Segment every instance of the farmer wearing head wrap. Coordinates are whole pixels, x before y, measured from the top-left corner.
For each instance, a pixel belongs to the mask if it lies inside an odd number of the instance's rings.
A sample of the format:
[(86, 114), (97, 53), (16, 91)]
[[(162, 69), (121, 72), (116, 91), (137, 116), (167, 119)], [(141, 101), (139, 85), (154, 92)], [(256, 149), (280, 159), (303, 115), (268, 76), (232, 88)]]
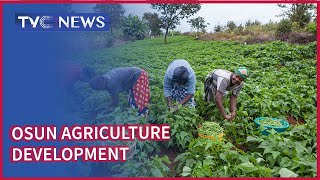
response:
[(59, 67), (58, 76), (61, 76), (62, 79), (61, 80), (64, 87), (70, 88), (75, 83), (78, 81), (84, 82), (88, 82), (91, 78), (95, 76), (95, 73), (93, 69), (89, 67), (83, 66), (75, 62), (71, 61), (64, 61), (58, 64)]
[(169, 108), (173, 107), (173, 100), (178, 102), (178, 103), (182, 105), (186, 104), (190, 107), (195, 107), (195, 103), (193, 97), (195, 91), (196, 79), (195, 74), (189, 63), (185, 60), (175, 60), (171, 62), (172, 63), (168, 66), (164, 79), (164, 84), (163, 90), (164, 88), (164, 96), (166, 97), (168, 104)]
[(150, 93), (148, 75), (143, 69), (136, 67), (119, 67), (121, 68), (116, 68), (110, 71), (103, 75), (96, 76), (90, 80), (90, 84), (93, 90), (107, 90), (111, 96), (112, 101), (108, 107), (106, 113), (112, 112), (117, 105), (119, 101), (119, 93), (124, 92), (128, 92), (128, 102), (131, 107), (139, 109), (139, 115), (147, 115), (148, 111), (147, 107), (150, 101)]
[(89, 67), (80, 65), (80, 64), (74, 61), (66, 60), (59, 62), (56, 65), (56, 71), (57, 79), (61, 88), (62, 97), (64, 105), (63, 105), (66, 111), (68, 112), (72, 110), (72, 102), (75, 100), (74, 97), (79, 97), (79, 95), (75, 88), (74, 84), (80, 81), (81, 82), (88, 82), (91, 78), (95, 76), (95, 73), (93, 69)]
[[(234, 119), (236, 115), (236, 100), (244, 84), (244, 80), (246, 79), (248, 75), (248, 70), (244, 67), (239, 67), (234, 73), (229, 71), (220, 69), (214, 70), (208, 74), (205, 80), (204, 86), (205, 92), (205, 97), (204, 97), (206, 102), (214, 101), (219, 110), (221, 114), (225, 119), (230, 120)], [(230, 110), (231, 114), (230, 115), (225, 112), (223, 105), (223, 97), (227, 94), (227, 90), (232, 92), (230, 98)]]

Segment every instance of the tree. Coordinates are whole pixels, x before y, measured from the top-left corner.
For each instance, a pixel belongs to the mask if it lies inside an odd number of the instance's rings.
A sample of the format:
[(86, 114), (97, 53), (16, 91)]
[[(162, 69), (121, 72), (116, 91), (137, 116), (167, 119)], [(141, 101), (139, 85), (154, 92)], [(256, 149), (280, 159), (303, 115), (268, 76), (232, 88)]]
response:
[(262, 23), (260, 21), (256, 20), (252, 22), (253, 21), (250, 20), (246, 21), (245, 26), (245, 27), (256, 26), (260, 26)]
[(205, 23), (205, 21), (203, 17), (199, 17), (191, 19), (190, 20), (186, 22), (190, 23), (191, 27), (191, 28), (196, 29), (196, 37), (198, 37), (198, 33), (200, 32), (204, 33), (206, 32), (206, 28), (208, 24), (209, 26), (209, 23)]
[(133, 15), (131, 14), (127, 17), (126, 17), (121, 28), (123, 32), (124, 35), (133, 37), (137, 39), (143, 39), (145, 36), (145, 32), (147, 27), (141, 19), (136, 15)]
[(250, 21), (252, 20), (247, 20), (245, 24), (245, 27), (248, 27), (253, 26), (253, 22)]
[(244, 28), (241, 23), (237, 28), (238, 33), (239, 32), (243, 32), (244, 30)]
[(161, 20), (158, 15), (159, 14), (155, 13), (148, 12), (143, 14), (143, 18), (142, 19), (147, 22), (146, 23), (151, 32), (150, 36), (156, 36), (161, 34), (161, 24), (162, 24)]
[(278, 23), (277, 27), (276, 32), (275, 31), (277, 37), (281, 39), (279, 40), (285, 41), (289, 36), (289, 35), (292, 31), (292, 21), (288, 19), (283, 19)]
[(162, 28), (166, 30), (165, 31), (164, 43), (166, 43), (167, 37), (170, 28), (173, 30), (176, 26), (180, 24), (180, 20), (186, 18), (187, 18), (193, 15), (201, 9), (201, 6), (198, 4), (151, 4), (151, 7), (156, 10), (160, 12), (160, 17), (162, 24)]
[(111, 23), (110, 26), (110, 30), (112, 34), (112, 32), (113, 26), (114, 28), (118, 28), (121, 26), (123, 19), (125, 11), (123, 6), (120, 4), (96, 4), (93, 8), (95, 12), (102, 13), (106, 13), (109, 15)]
[(254, 27), (255, 26), (261, 26), (262, 23), (260, 21), (256, 20), (253, 22)]
[(235, 22), (231, 21), (228, 21), (226, 27), (227, 25), (227, 27), (229, 31), (234, 31), (232, 30), (236, 29), (237, 26), (236, 26)]
[(223, 26), (222, 26), (219, 24), (214, 27), (214, 32), (218, 33), (216, 32), (222, 32), (223, 30)]
[(311, 20), (314, 15), (313, 13), (315, 8), (316, 7), (312, 4), (297, 4), (283, 5), (279, 4), (278, 6), (284, 9), (283, 14), (279, 15), (289, 18), (292, 22), (297, 22), (300, 28), (304, 28)]

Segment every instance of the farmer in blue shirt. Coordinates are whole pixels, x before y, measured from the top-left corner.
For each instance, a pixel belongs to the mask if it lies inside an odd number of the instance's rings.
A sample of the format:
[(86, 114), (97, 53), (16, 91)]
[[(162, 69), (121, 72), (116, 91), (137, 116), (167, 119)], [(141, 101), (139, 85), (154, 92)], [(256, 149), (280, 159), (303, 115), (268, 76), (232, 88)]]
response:
[(175, 60), (171, 62), (167, 69), (164, 79), (164, 84), (163, 88), (164, 92), (164, 96), (166, 97), (169, 109), (170, 108), (175, 108), (177, 111), (177, 106), (173, 107), (173, 100), (178, 102), (179, 104), (183, 105), (187, 105), (190, 107), (195, 107), (195, 104), (193, 96), (195, 92), (196, 80), (195, 74), (189, 63), (185, 60), (180, 59), (182, 60)]
[(112, 100), (106, 109), (106, 113), (110, 113), (110, 112), (114, 111), (115, 106), (117, 106), (119, 101), (119, 94), (123, 92), (128, 92), (128, 102), (131, 107), (139, 109), (139, 115), (143, 115), (147, 116), (148, 112), (148, 108), (147, 107), (150, 101), (150, 91), (149, 84), (148, 75), (143, 69), (136, 67), (120, 67), (111, 70), (105, 74), (97, 76), (91, 79), (89, 83), (94, 90), (106, 90), (110, 95)]

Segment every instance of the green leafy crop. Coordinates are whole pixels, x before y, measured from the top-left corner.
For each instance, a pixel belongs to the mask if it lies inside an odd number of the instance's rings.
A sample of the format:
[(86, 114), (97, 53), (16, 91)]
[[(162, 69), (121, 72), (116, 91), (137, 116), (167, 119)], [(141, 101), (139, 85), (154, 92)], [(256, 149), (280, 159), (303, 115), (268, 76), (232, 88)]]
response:
[(220, 127), (218, 123), (212, 122), (204, 122), (198, 130), (199, 134), (211, 136), (217, 136), (221, 134), (222, 132), (223, 134), (223, 129)]
[[(86, 83), (79, 82), (75, 85), (77, 93), (73, 111), (82, 122), (91, 124), (112, 123), (126, 124), (130, 123), (143, 124), (147, 123), (162, 124), (171, 124), (170, 140), (165, 142), (137, 142), (137, 151), (133, 158), (122, 166), (120, 175), (133, 177), (140, 176), (146, 176), (167, 177), (172, 175), (169, 171), (183, 177), (313, 177), (317, 176), (316, 159), (317, 146), (316, 139), (317, 135), (316, 122), (317, 97), (316, 72), (316, 42), (305, 45), (292, 45), (278, 41), (261, 44), (246, 45), (237, 42), (225, 41), (202, 41), (186, 36), (172, 36), (165, 45), (162, 38), (147, 39), (85, 53), (80, 53), (73, 57), (83, 64), (94, 68), (98, 74), (103, 74), (115, 67), (128, 66), (137, 66), (145, 70), (148, 74), (150, 86), (151, 98), (148, 118), (136, 117), (136, 110), (131, 110), (127, 106), (127, 97), (125, 93), (121, 94), (119, 106), (113, 113), (106, 115), (101, 112), (110, 101), (109, 93), (93, 91)], [(225, 69), (233, 72), (239, 66), (246, 66), (250, 71), (249, 77), (245, 80), (243, 88), (237, 98), (236, 117), (232, 122), (224, 120), (214, 102), (204, 102), (204, 81), (208, 73), (215, 69)], [(166, 70), (170, 62), (175, 59), (184, 59), (189, 62), (196, 75), (195, 109), (179, 108), (177, 113), (169, 113), (163, 91), (163, 81)], [(285, 132), (279, 133), (271, 132), (269, 136), (262, 136), (259, 129), (255, 125), (253, 120), (258, 117), (273, 117), (286, 120), (290, 116), (298, 120), (303, 118), (305, 125), (290, 126)], [(205, 127), (204, 121), (215, 122), (223, 129), (224, 137), (222, 141), (214, 141), (204, 138), (197, 138), (199, 124)], [(169, 160), (164, 156), (156, 156), (162, 148), (178, 153), (173, 166), (168, 169)], [(230, 113), (229, 93), (222, 99), (226, 112)], [(202, 133), (210, 134), (220, 130), (213, 130), (209, 128), (203, 128)]]
[(282, 127), (282, 125), (280, 121), (275, 120), (271, 118), (265, 118), (261, 120), (258, 122), (262, 125), (270, 126), (277, 127)]

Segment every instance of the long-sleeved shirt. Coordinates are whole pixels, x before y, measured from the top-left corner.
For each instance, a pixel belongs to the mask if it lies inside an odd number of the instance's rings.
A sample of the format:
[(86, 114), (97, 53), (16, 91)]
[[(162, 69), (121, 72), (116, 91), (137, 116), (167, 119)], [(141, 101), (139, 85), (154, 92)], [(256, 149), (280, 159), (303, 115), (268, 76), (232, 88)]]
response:
[[(196, 89), (196, 79), (195, 74), (189, 63), (185, 60), (179, 59), (180, 60), (175, 60), (171, 62), (167, 69), (164, 79), (164, 83), (163, 87), (164, 91), (164, 96), (167, 97), (172, 96), (171, 91), (172, 90), (174, 86), (180, 86), (187, 87), (187, 94), (194, 94)], [(173, 76), (174, 69), (177, 67), (179, 67), (182, 66), (186, 67), (189, 73), (187, 81), (185, 84), (180, 84), (176, 83), (172, 80)]]

